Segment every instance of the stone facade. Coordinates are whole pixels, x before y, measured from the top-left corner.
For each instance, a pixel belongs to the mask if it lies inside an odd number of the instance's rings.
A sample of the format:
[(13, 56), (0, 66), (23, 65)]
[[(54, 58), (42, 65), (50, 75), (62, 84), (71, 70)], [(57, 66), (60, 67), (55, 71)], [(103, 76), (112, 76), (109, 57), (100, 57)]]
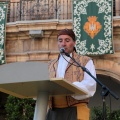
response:
[[(7, 23), (6, 28), (6, 44), (5, 42), (6, 59), (7, 63), (17, 62), (36, 61), (42, 61), (47, 62), (55, 57), (59, 52), (57, 46), (57, 32), (62, 29), (64, 28), (68, 28), (68, 29), (72, 28), (72, 20), (42, 20), (40, 21), (26, 21), (22, 22)], [(119, 40), (120, 36), (120, 18), (116, 17), (117, 18), (113, 18), (113, 41), (115, 54), (109, 54), (98, 56), (92, 56), (92, 57), (94, 61), (97, 72), (97, 74), (100, 74), (110, 76), (120, 82), (120, 44)], [(34, 38), (36, 37), (31, 37), (29, 33), (30, 30), (41, 30), (43, 31), (43, 35), (42, 37)]]

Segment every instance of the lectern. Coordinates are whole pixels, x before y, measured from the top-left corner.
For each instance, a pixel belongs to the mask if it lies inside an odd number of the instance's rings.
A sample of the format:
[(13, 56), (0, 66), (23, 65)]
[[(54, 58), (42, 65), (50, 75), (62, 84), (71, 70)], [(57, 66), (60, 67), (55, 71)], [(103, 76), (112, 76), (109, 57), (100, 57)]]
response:
[(64, 79), (60, 78), (49, 78), (48, 71), (48, 65), (47, 63), (39, 62), (17, 62), (15, 63), (5, 64), (0, 66), (0, 91), (20, 98), (37, 98), (36, 103), (35, 111), (34, 116), (34, 120), (45, 120), (46, 113), (48, 100), (49, 95), (53, 96), (56, 95), (64, 95), (81, 94), (85, 94), (87, 93), (83, 90), (68, 82)]

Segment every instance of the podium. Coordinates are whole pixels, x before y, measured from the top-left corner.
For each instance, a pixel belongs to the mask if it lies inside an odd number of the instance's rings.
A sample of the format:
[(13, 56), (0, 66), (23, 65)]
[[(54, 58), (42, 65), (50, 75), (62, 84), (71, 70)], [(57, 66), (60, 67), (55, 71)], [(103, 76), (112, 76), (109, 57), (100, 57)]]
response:
[(60, 78), (49, 78), (48, 71), (48, 65), (47, 63), (37, 62), (17, 62), (15, 63), (5, 64), (0, 66), (0, 91), (20, 98), (35, 98), (37, 97), (35, 110), (34, 115), (34, 120), (45, 120), (46, 113), (47, 109), (48, 99), (51, 94), (51, 96), (58, 95), (63, 95), (82, 94), (88, 94), (83, 90), (70, 83), (64, 79)]

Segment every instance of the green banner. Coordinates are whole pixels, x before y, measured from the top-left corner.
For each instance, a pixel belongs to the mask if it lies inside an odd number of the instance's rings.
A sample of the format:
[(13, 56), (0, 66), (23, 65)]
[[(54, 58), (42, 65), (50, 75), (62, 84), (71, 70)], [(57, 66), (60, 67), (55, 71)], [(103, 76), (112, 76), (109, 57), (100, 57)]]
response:
[(7, 7), (7, 3), (1, 2), (0, 3), (0, 64), (4, 64), (6, 62), (5, 59), (5, 52), (4, 48), (6, 47), (4, 47), (6, 36), (5, 27), (6, 29), (6, 21)]
[(112, 39), (113, 34), (112, 31), (112, 0), (73, 0), (73, 29), (76, 35), (76, 49), (79, 54), (84, 55), (95, 55), (110, 54), (114, 53)]

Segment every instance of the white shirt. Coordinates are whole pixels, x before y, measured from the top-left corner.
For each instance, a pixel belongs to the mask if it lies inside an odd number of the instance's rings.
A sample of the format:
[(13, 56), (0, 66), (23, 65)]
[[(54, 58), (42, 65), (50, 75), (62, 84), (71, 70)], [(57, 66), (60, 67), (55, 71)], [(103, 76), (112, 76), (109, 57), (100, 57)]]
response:
[[(85, 72), (84, 73), (84, 77), (82, 81), (81, 82), (75, 81), (77, 82), (73, 82), (73, 84), (80, 88), (81, 88), (88, 93), (86, 94), (88, 95), (72, 95), (72, 97), (78, 100), (80, 100), (91, 97), (93, 96), (96, 90), (96, 81), (89, 75)], [(57, 77), (60, 78), (64, 78), (66, 68), (68, 64), (67, 60), (68, 61), (70, 61), (70, 57), (68, 57), (64, 55), (64, 59), (62, 56), (63, 55), (60, 55), (59, 62), (58, 62)], [(96, 74), (95, 67), (92, 60), (89, 60), (85, 67), (85, 69), (86, 67), (95, 78), (96, 76)], [(72, 57), (72, 54), (71, 55)]]
[[(58, 62), (57, 76), (58, 78), (64, 78), (64, 75), (65, 75), (65, 71), (69, 61), (70, 61), (70, 57), (67, 57), (66, 55), (63, 54), (63, 56), (61, 54)], [(72, 54), (70, 54), (72, 56)], [(64, 58), (63, 58), (64, 57)]]

